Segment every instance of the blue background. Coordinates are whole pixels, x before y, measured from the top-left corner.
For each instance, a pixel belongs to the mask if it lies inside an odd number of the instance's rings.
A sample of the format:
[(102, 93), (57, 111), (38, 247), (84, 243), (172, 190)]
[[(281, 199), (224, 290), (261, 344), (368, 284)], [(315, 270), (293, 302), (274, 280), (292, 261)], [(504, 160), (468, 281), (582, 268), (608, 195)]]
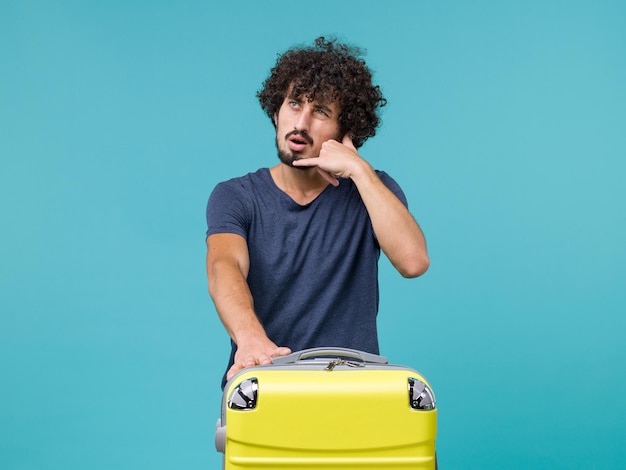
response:
[(440, 413), (438, 447), (442, 469), (560, 468), (624, 468), (625, 361), (626, 167), (626, 3), (619, 1), (320, 1), (311, 3), (235, 1), (1, 1), (0, 8), (0, 469), (215, 469), (221, 464), (212, 442), (228, 342), (205, 288), (204, 203), (216, 182), (276, 163), (272, 127), (253, 97), (279, 52), (294, 44), (309, 43), (320, 34), (335, 34), (368, 50), (367, 59), (388, 100), (380, 133), (360, 150), (364, 157), (399, 180), (428, 239), (432, 265), (425, 277), (406, 281), (381, 260), (381, 350), (392, 362), (410, 365), (427, 375), (437, 394)]

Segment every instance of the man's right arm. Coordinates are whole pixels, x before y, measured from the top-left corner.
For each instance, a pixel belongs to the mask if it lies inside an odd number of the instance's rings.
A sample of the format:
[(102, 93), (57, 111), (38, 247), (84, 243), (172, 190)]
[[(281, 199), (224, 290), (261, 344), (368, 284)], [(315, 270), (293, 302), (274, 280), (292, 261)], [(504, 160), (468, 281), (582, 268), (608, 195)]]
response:
[(234, 364), (226, 375), (228, 380), (242, 368), (262, 364), (271, 364), (271, 358), (291, 353), (288, 348), (279, 347), (270, 340), (255, 313), (253, 299), (246, 280), (249, 268), (249, 257), (247, 244), (244, 238), (240, 235), (228, 233), (211, 234), (207, 239), (207, 253), (206, 266), (208, 279), (209, 291), (221, 320), (230, 336), (237, 346)]

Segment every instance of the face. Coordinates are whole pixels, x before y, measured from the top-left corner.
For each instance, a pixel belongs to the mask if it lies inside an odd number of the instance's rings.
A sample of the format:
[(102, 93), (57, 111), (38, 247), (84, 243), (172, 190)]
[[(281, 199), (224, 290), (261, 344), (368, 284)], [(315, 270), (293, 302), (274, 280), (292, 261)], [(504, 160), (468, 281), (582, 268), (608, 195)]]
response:
[[(338, 102), (321, 102), (317, 101), (309, 102), (304, 96), (296, 98), (287, 96), (278, 112), (274, 117), (277, 131), (276, 142), (280, 161), (292, 167), (293, 160), (318, 157), (323, 143), (330, 139), (341, 140), (340, 130), (338, 119), (340, 109)], [(294, 168), (307, 169), (303, 167)]]

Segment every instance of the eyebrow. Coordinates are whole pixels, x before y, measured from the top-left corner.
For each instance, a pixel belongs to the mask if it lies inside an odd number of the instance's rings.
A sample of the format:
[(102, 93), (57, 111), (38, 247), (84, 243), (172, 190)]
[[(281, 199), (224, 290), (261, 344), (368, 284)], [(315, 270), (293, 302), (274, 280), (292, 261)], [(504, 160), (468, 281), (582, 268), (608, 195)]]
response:
[[(319, 109), (327, 113), (332, 116), (334, 114), (332, 109), (330, 107), (323, 103), (316, 100), (313, 100), (313, 104), (316, 109)], [(290, 95), (290, 99), (300, 104), (301, 104), (305, 101), (309, 101), (308, 100), (305, 96), (306, 95), (300, 95), (296, 97)]]
[(315, 103), (315, 108), (319, 109), (323, 111), (324, 111), (330, 115), (334, 114), (333, 113), (332, 109), (329, 107), (323, 104), (317, 103), (316, 105)]

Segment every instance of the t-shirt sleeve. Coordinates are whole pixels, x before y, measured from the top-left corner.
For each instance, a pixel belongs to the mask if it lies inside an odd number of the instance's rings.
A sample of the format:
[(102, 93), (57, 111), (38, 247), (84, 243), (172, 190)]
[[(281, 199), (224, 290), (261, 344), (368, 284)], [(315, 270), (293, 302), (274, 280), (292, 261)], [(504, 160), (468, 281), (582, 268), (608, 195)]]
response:
[(240, 235), (247, 239), (247, 234), (249, 226), (245, 197), (243, 191), (231, 182), (222, 182), (217, 185), (212, 192), (209, 198), (206, 211), (207, 229), (206, 236), (219, 233), (231, 233)]
[(403, 191), (397, 182), (390, 176), (386, 172), (382, 171), (377, 171), (378, 175), (381, 180), (396, 196), (402, 202), (404, 206), (408, 208), (408, 202), (406, 197)]

